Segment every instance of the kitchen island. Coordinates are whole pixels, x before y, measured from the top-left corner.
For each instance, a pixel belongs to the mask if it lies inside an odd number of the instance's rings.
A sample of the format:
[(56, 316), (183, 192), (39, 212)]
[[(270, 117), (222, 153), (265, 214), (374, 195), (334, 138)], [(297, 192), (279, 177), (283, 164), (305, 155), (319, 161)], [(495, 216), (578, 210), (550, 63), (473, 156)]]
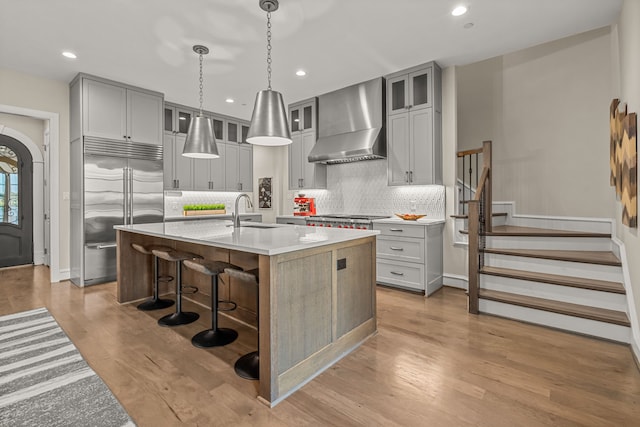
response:
[[(204, 220), (117, 226), (118, 302), (125, 303), (136, 301), (151, 295), (152, 272), (150, 260), (130, 247), (132, 243), (166, 245), (181, 251), (188, 251), (202, 256), (206, 259), (225, 261), (247, 270), (259, 268), (259, 284), (257, 293), (242, 282), (225, 279), (226, 289), (221, 290), (220, 299), (235, 299), (248, 324), (252, 313), (259, 312), (259, 330), (260, 374), (258, 398), (272, 407), (357, 347), (376, 332), (375, 286), (376, 282), (376, 230), (338, 230), (288, 225), (254, 224), (233, 229), (230, 221)], [(183, 280), (197, 284), (200, 289), (196, 302), (208, 306), (207, 278), (197, 277), (197, 273), (186, 271)], [(165, 263), (163, 272), (171, 274), (171, 265)], [(255, 309), (256, 296), (259, 303), (259, 310)]]

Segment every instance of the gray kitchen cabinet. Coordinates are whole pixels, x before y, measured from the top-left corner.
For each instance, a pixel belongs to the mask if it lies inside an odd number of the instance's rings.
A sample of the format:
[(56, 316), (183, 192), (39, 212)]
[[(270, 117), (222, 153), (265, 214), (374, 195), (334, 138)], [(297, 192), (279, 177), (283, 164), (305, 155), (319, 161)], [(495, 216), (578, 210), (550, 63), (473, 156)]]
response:
[(442, 164), (440, 67), (434, 62), (426, 64), (386, 76), (387, 80), (387, 135), (388, 167), (388, 186), (442, 184)]
[(326, 165), (318, 163), (309, 163), (308, 156), (317, 139), (317, 98), (310, 99), (289, 105), (289, 118), (292, 141), (288, 148), (289, 172), (289, 190), (312, 189), (322, 189), (326, 188)]
[(423, 292), (428, 296), (440, 288), (443, 283), (443, 223), (433, 223), (429, 224), (400, 222), (395, 220), (374, 221), (373, 228), (381, 232), (377, 237), (376, 248), (377, 282), (388, 285)]
[(225, 160), (225, 187), (227, 191), (253, 191), (252, 180), (253, 182), (253, 156), (252, 147), (248, 144), (226, 143)]
[(164, 186), (165, 190), (193, 190), (193, 159), (182, 156), (186, 137), (180, 134), (174, 134), (170, 132), (165, 132), (164, 135)]
[(158, 145), (162, 144), (163, 102), (162, 94), (121, 85), (93, 77), (81, 76), (83, 105), (82, 112), (82, 130), (84, 136)]
[(220, 157), (215, 159), (193, 159), (194, 183), (194, 190), (204, 191), (206, 190), (225, 191), (225, 160), (226, 144), (218, 142), (217, 145)]

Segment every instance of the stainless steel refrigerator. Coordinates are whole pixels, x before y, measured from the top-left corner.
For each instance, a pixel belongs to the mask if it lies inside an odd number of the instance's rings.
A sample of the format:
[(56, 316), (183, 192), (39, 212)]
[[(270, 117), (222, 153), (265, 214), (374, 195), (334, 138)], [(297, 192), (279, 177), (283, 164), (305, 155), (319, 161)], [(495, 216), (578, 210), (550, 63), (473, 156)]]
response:
[(81, 145), (79, 140), (71, 143), (71, 159), (72, 163), (71, 180), (72, 197), (71, 216), (71, 281), (77, 285), (86, 286), (115, 280), (117, 271), (116, 262), (116, 235), (114, 225), (162, 222), (164, 207), (162, 146), (155, 145), (101, 140), (85, 137)]

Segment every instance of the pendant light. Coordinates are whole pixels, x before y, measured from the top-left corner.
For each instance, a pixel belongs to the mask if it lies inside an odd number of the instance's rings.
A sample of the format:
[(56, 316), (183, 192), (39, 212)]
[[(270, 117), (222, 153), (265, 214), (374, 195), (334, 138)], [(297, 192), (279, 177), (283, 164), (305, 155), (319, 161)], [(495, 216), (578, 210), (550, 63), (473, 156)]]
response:
[(189, 126), (182, 155), (186, 157), (206, 159), (217, 158), (219, 157), (217, 146), (214, 135), (212, 123), (210, 118), (203, 116), (203, 74), (202, 70), (203, 56), (209, 53), (209, 49), (201, 45), (195, 45), (192, 50), (199, 55), (200, 72), (199, 87), (199, 98), (200, 104), (198, 116), (192, 119)]
[(272, 90), (271, 83), (271, 12), (278, 10), (278, 0), (259, 0), (259, 4), (262, 9), (267, 12), (267, 64), (268, 88), (257, 93), (250, 126), (247, 137), (247, 142), (257, 145), (272, 146), (278, 146), (290, 144), (292, 141), (287, 118), (287, 114), (281, 93)]

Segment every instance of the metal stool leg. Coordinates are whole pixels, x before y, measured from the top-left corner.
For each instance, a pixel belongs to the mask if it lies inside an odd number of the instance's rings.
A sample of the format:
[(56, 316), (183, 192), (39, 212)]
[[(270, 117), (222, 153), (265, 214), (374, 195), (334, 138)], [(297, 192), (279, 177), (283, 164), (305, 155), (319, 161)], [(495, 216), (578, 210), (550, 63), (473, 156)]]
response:
[(176, 312), (172, 314), (163, 317), (158, 320), (158, 324), (161, 326), (165, 326), (169, 327), (187, 324), (194, 322), (199, 318), (199, 314), (192, 312), (182, 312), (182, 261), (176, 261)]
[(218, 275), (216, 274), (211, 277), (211, 329), (205, 330), (195, 335), (191, 340), (193, 345), (200, 348), (206, 348), (226, 345), (236, 340), (239, 334), (235, 330), (227, 328), (218, 328)]
[(159, 297), (159, 257), (152, 255), (154, 259), (154, 284), (153, 295), (151, 299), (144, 302), (138, 305), (137, 308), (138, 310), (147, 311), (163, 309), (172, 306), (174, 303), (174, 301), (169, 299), (163, 299)]
[[(235, 364), (234, 367), (236, 374), (242, 378), (253, 380), (259, 380), (259, 351), (254, 351), (243, 356), (238, 359)], [(259, 296), (258, 298), (256, 311), (257, 313), (258, 347), (259, 349), (259, 333), (260, 329), (259, 314)]]

